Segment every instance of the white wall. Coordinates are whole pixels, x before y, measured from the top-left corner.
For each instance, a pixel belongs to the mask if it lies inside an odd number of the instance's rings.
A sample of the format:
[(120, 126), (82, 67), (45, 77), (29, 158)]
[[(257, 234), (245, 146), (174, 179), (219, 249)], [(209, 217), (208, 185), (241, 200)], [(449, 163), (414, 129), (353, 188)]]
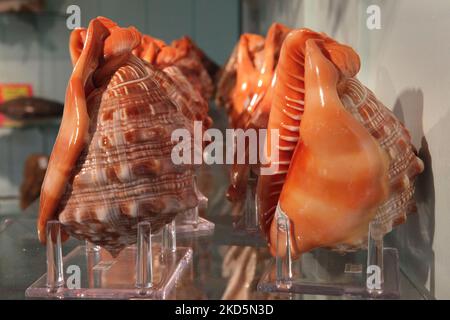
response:
[[(359, 77), (387, 106), (392, 108), (399, 119), (405, 122), (411, 133), (413, 141), (426, 165), (426, 170), (418, 180), (416, 195), (419, 213), (411, 215), (407, 223), (396, 230), (389, 236), (391, 242), (400, 249), (403, 269), (418, 287), (423, 287), (438, 298), (450, 298), (450, 113), (450, 1), (446, 0), (360, 0), (306, 0), (258, 1), (246, 0), (244, 8), (264, 21), (257, 23), (243, 20), (247, 30), (264, 33), (272, 21), (284, 22), (292, 27), (308, 27), (325, 32), (339, 40), (354, 47), (361, 54), (362, 68)], [(372, 4), (380, 5), (382, 29), (370, 31), (366, 25), (367, 14), (365, 9)]]

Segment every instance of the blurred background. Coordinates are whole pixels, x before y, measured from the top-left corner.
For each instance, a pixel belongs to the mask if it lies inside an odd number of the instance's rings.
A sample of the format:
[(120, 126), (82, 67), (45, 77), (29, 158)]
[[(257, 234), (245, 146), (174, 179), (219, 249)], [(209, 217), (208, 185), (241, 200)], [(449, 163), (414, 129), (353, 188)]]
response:
[[(439, 298), (450, 298), (450, 252), (447, 247), (450, 242), (450, 148), (447, 140), (450, 135), (450, 34), (450, 2), (446, 0), (433, 0), (425, 2), (420, 0), (173, 0), (80, 0), (76, 1), (40, 0), (0, 0), (0, 104), (20, 96), (32, 96), (46, 99), (46, 106), (54, 104), (52, 111), (62, 107), (67, 83), (72, 69), (68, 48), (70, 31), (66, 25), (68, 5), (77, 4), (81, 10), (81, 26), (87, 26), (91, 18), (101, 15), (112, 19), (120, 25), (134, 25), (141, 31), (169, 42), (187, 34), (220, 66), (226, 61), (242, 32), (265, 34), (272, 22), (280, 22), (292, 27), (306, 27), (325, 32), (339, 41), (351, 45), (361, 56), (362, 65), (359, 78), (367, 86), (389, 107), (411, 132), (412, 140), (425, 164), (425, 172), (418, 178), (416, 195), (419, 214), (410, 215), (408, 222), (389, 235), (389, 242), (400, 250), (402, 269), (423, 294)], [(40, 167), (45, 172), (46, 158), (50, 153), (58, 130), (59, 118), (57, 114), (35, 121), (20, 121), (0, 115), (0, 218), (20, 213), (20, 188), (28, 176), (24, 172), (27, 162), (30, 171), (37, 172)], [(374, 5), (379, 8), (380, 28), (369, 28), (368, 20), (373, 12), (368, 8)]]

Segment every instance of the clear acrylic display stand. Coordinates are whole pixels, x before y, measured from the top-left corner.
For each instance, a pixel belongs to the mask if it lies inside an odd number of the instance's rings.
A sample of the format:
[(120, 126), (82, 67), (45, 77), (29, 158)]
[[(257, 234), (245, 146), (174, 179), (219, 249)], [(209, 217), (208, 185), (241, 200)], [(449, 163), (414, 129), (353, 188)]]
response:
[(300, 259), (294, 261), (291, 254), (289, 244), (290, 222), (288, 217), (277, 209), (276, 217), (277, 229), (283, 231), (277, 234), (277, 247), (287, 248), (285, 256), (273, 258), (258, 284), (258, 290), (266, 292), (278, 292), (319, 295), (354, 296), (365, 298), (395, 299), (400, 297), (399, 282), (400, 273), (397, 249), (383, 247), (383, 237), (376, 222), (372, 222), (369, 227), (368, 244), (368, 249), (355, 251), (344, 254), (325, 249), (317, 249), (301, 255)]
[(161, 243), (154, 243), (155, 236), (151, 234), (151, 226), (149, 222), (139, 222), (137, 230), (137, 244), (126, 248), (116, 257), (112, 257), (106, 250), (86, 242), (86, 245), (78, 246), (66, 256), (62, 258), (61, 227), (59, 221), (49, 221), (47, 225), (47, 272), (26, 290), (26, 296), (36, 298), (53, 298), (62, 299), (66, 298), (103, 299), (163, 299), (167, 298), (176, 281), (190, 262), (192, 258), (192, 248), (177, 247), (176, 242), (175, 222), (167, 224), (162, 230)]
[(234, 228), (235, 232), (255, 237), (259, 237), (263, 238), (262, 235), (259, 223), (259, 218), (257, 210), (256, 201), (256, 189), (258, 178), (258, 176), (251, 171), (249, 175), (244, 203), (242, 211), (242, 217), (234, 224)]
[(204, 236), (213, 234), (215, 226), (214, 223), (204, 218), (200, 217), (200, 211), (206, 211), (208, 204), (208, 198), (204, 195), (198, 190), (197, 185), (196, 178), (194, 178), (195, 191), (199, 200), (198, 206), (183, 213), (177, 215), (175, 219), (176, 223), (176, 230), (177, 234), (181, 237), (194, 236)]

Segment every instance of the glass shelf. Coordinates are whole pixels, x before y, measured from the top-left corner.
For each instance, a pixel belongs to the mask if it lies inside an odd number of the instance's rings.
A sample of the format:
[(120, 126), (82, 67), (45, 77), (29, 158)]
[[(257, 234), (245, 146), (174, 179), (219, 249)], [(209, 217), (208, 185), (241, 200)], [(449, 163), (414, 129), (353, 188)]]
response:
[[(61, 238), (61, 224), (57, 221), (48, 221), (47, 226), (47, 251), (47, 273), (42, 276), (26, 290), (26, 296), (33, 298), (62, 299), (66, 298), (97, 299), (167, 299), (176, 282), (192, 259), (192, 249), (177, 246), (175, 232), (175, 222), (167, 224), (163, 229), (161, 243), (155, 243), (154, 237), (151, 233), (151, 225), (148, 221), (138, 223), (137, 244), (126, 248), (115, 258), (111, 254), (101, 247), (88, 243), (84, 246), (79, 246), (63, 258)], [(66, 275), (73, 272), (73, 276)]]

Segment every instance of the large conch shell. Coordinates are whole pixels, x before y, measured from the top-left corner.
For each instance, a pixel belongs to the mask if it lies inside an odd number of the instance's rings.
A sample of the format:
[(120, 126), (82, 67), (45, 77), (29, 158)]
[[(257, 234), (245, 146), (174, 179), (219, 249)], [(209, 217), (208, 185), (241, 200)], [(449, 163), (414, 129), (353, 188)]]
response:
[[(280, 129), (279, 156), (279, 171), (273, 175), (260, 177), (257, 190), (257, 205), (260, 212), (261, 225), (268, 235), (272, 254), (284, 255), (286, 248), (280, 246), (276, 251), (277, 231), (283, 235), (283, 230), (278, 230), (274, 215), (287, 215), (291, 223), (291, 238), (289, 242), (294, 256), (318, 247), (326, 247), (344, 250), (365, 247), (369, 222), (376, 221), (382, 234), (389, 232), (393, 226), (405, 220), (406, 214), (414, 208), (414, 177), (423, 171), (423, 163), (416, 155), (407, 130), (381, 102), (355, 78), (360, 66), (359, 57), (351, 48), (340, 44), (326, 36), (306, 29), (292, 31), (284, 42), (278, 66), (269, 127)], [(271, 143), (269, 134), (267, 141), (269, 152)]]
[(171, 159), (172, 146), (171, 132), (179, 127), (193, 131), (193, 120), (206, 118), (207, 104), (185, 79), (181, 85), (175, 81), (184, 77), (175, 66), (168, 66), (162, 70), (136, 57), (132, 52), (141, 44), (141, 34), (133, 27), (121, 28), (108, 19), (100, 17), (91, 21), (88, 29), (77, 29), (72, 33), (70, 47), (74, 69), (68, 85), (62, 124), (49, 163), (42, 190), (38, 226), (39, 239), (46, 242), (45, 228), (48, 220), (57, 219), (64, 225), (64, 239), (69, 234), (102, 246), (115, 255), (125, 246), (135, 242), (138, 221), (151, 221), (152, 231), (156, 231), (173, 219), (176, 214), (194, 207), (199, 203), (194, 188), (193, 169), (190, 165), (174, 165)]

